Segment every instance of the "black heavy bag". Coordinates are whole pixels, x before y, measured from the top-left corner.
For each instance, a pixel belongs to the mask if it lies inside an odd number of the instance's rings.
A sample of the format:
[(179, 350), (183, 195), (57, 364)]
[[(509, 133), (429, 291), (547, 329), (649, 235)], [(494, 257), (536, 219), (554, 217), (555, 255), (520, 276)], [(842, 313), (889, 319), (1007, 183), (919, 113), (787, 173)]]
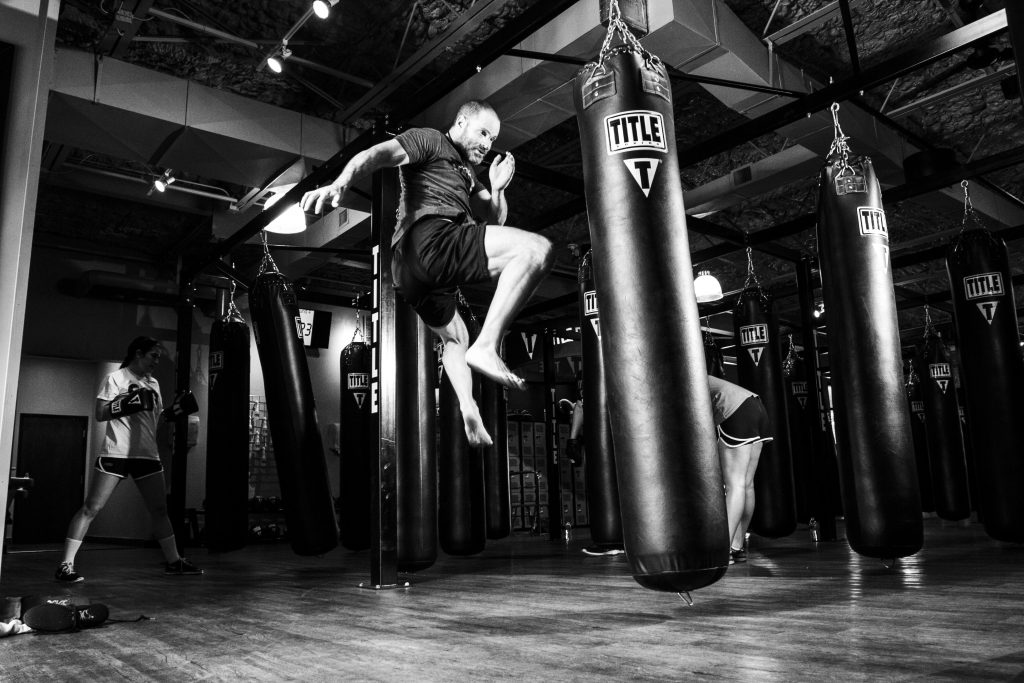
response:
[(399, 571), (412, 572), (427, 569), (435, 563), (437, 556), (437, 460), (435, 434), (435, 395), (436, 359), (432, 345), (432, 333), (408, 305), (396, 306), (396, 385), (403, 388), (397, 400), (395, 430), (398, 443), (396, 454), (396, 483), (398, 528), (397, 567)]
[(232, 303), (230, 314), (213, 322), (210, 334), (208, 398), (208, 416), (205, 513), (205, 539), (207, 548), (212, 552), (226, 552), (244, 547), (248, 536), (250, 340), (249, 329)]
[(931, 467), (929, 460), (925, 410), (919, 376), (911, 363), (911, 368), (907, 383), (907, 395), (911, 413), (911, 430), (918, 476), (918, 486), (921, 499), (921, 507), (923, 512), (935, 512), (935, 504), (932, 490)]
[(703, 339), (706, 364), (707, 374), (721, 379), (725, 379), (724, 357), (721, 349), (711, 332), (706, 329), (703, 334)]
[(291, 547), (298, 555), (321, 555), (337, 546), (339, 533), (304, 346), (297, 302), (291, 283), (276, 269), (259, 274), (249, 292), (254, 334), (264, 377), (269, 425)]
[(676, 147), (670, 83), (664, 66), (638, 47), (619, 47), (602, 53), (602, 63), (586, 65), (575, 80), (574, 95), (580, 131), (586, 199), (593, 248), (596, 289), (601, 308), (601, 340), (618, 483), (625, 550), (635, 579), (647, 588), (677, 592), (701, 588), (721, 578), (728, 565), (728, 528), (697, 305), (695, 298)]
[(987, 534), (996, 540), (1019, 543), (1024, 541), (1024, 390), (1024, 366), (1020, 354), (1018, 326), (1013, 289), (1005, 243), (982, 228), (963, 231), (953, 242), (947, 256), (947, 268), (952, 289), (965, 395), (966, 412), (978, 481), (979, 511)]
[(966, 462), (963, 448), (955, 386), (949, 357), (941, 338), (936, 335), (926, 337), (923, 355), (928, 371), (922, 379), (922, 394), (924, 403), (927, 446), (935, 511), (941, 519), (955, 521), (968, 518), (971, 512)]
[(441, 549), (449, 555), (471, 555), (481, 552), (485, 547), (487, 535), (485, 500), (484, 465), (481, 450), (470, 447), (466, 436), (459, 401), (447, 373), (443, 373), (440, 381), (439, 400), (439, 451), (437, 456), (438, 466), (438, 536)]
[(339, 522), (341, 546), (354, 551), (370, 548), (372, 474), (373, 457), (377, 447), (377, 425), (371, 412), (370, 377), (372, 370), (371, 346), (363, 341), (353, 341), (342, 350), (340, 358), (341, 370), (340, 429), (339, 448), (340, 463), (339, 472)]
[(484, 479), (485, 483), (486, 530), (488, 539), (499, 539), (507, 537), (511, 534), (511, 510), (505, 389), (494, 382), (484, 380), (481, 384), (480, 409), (485, 428), (492, 438), (494, 445), (483, 448)]
[(761, 536), (775, 538), (791, 534), (796, 529), (796, 513), (789, 429), (778, 322), (771, 294), (758, 287), (747, 287), (741, 292), (734, 309), (735, 337), (738, 379), (741, 385), (759, 395), (770, 420), (773, 440), (764, 444), (754, 479), (755, 504), (749, 530)]
[(593, 253), (588, 251), (580, 263), (578, 271), (582, 357), (584, 370), (582, 393), (584, 414), (583, 439), (586, 451), (585, 478), (588, 495), (590, 534), (595, 545), (604, 548), (622, 548), (623, 535), (614, 451), (608, 415), (607, 385), (600, 343), (601, 319), (593, 272)]
[(814, 481), (814, 461), (815, 453), (813, 435), (810, 429), (818, 427), (815, 422), (818, 418), (815, 397), (809, 393), (804, 361), (798, 360), (792, 364), (790, 372), (786, 377), (785, 384), (787, 399), (787, 416), (789, 421), (794, 483), (794, 495), (798, 522), (807, 524), (813, 515), (815, 490)]
[(898, 324), (889, 259), (888, 236), (880, 189), (869, 157), (849, 158), (844, 144), (830, 155), (820, 177), (817, 233), (824, 297), (828, 320), (828, 340), (835, 409), (835, 428), (848, 542), (858, 554), (880, 558), (894, 558), (913, 554), (923, 546), (923, 526), (909, 415), (904, 389)]

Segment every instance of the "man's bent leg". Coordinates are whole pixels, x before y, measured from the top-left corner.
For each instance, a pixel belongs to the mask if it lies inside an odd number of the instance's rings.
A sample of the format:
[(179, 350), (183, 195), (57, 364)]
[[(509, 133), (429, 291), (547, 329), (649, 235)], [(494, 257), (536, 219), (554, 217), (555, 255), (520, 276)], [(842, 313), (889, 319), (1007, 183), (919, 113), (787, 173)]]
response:
[(542, 236), (519, 229), (501, 226), (487, 225), (485, 237), (485, 247), (490, 275), (497, 278), (497, 284), (493, 298), (477, 339), (466, 353), (466, 361), (470, 367), (500, 384), (521, 390), (525, 389), (525, 382), (509, 370), (498, 354), (498, 346), (506, 329), (552, 266), (552, 244)]
[(469, 339), (469, 333), (460, 315), (457, 312), (451, 322), (442, 327), (431, 327), (432, 331), (440, 337), (444, 345), (442, 357), (442, 363), (458, 399), (468, 441), (472, 447), (490, 446), (493, 442), (484, 426), (479, 409), (472, 395), (472, 374), (466, 360), (466, 355)]

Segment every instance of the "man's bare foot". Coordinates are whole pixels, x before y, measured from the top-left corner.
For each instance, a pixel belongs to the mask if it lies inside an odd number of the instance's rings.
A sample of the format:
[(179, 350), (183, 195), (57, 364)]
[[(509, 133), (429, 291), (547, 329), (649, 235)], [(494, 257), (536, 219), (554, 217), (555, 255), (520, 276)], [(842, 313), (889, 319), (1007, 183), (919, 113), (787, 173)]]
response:
[(484, 427), (483, 422), (479, 413), (469, 413), (463, 410), (464, 427), (470, 447), (478, 447), (491, 446), (493, 442), (490, 436)]
[(482, 349), (474, 345), (466, 351), (466, 363), (470, 368), (501, 385), (518, 390), (526, 390), (526, 384), (524, 380), (511, 372), (496, 352), (491, 349)]

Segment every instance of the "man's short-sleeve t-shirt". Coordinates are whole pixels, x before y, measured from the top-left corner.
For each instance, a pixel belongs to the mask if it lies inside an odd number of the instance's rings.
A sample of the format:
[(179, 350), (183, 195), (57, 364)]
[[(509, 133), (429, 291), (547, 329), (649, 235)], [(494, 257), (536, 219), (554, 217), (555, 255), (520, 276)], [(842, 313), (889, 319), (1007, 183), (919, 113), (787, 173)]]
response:
[(436, 130), (427, 128), (410, 128), (395, 137), (409, 157), (409, 163), (400, 167), (403, 200), (399, 216), (399, 223), (392, 241), (393, 245), (397, 244), (410, 226), (425, 216), (442, 216), (455, 218), (460, 215), (473, 216), (469, 198), (482, 189), (472, 168), (460, 154), (447, 136)]
[(126, 368), (121, 368), (107, 376), (99, 392), (97, 398), (103, 401), (109, 401), (128, 391), (131, 384), (154, 391), (154, 410), (140, 412), (107, 421), (103, 442), (98, 455), (102, 457), (137, 458), (160, 460), (156, 439), (159, 416), (163, 406), (158, 381), (149, 376), (139, 377)]

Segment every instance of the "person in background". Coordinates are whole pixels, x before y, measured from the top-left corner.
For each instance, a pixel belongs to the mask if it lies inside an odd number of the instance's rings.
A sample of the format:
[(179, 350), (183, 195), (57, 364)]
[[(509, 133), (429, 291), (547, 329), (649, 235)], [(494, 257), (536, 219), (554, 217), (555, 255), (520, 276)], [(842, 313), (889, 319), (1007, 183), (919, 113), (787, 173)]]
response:
[(747, 561), (746, 532), (751, 520), (755, 503), (754, 478), (763, 444), (773, 440), (768, 415), (759, 397), (754, 393), (737, 385), (714, 376), (709, 376), (708, 380), (718, 438), (717, 448), (725, 485), (730, 544), (730, 564)]
[(150, 514), (154, 533), (165, 559), (165, 573), (169, 575), (198, 575), (204, 572), (178, 554), (176, 540), (166, 507), (166, 486), (156, 440), (156, 432), (163, 413), (163, 404), (158, 381), (151, 375), (165, 353), (163, 346), (155, 338), (140, 336), (132, 340), (120, 368), (106, 377), (95, 401), (95, 418), (106, 423), (104, 439), (96, 460), (94, 474), (84, 503), (69, 524), (61, 561), (55, 574), (56, 581), (73, 584), (85, 579), (75, 571), (75, 557), (92, 522), (105, 505), (120, 482), (128, 476), (134, 480)]

